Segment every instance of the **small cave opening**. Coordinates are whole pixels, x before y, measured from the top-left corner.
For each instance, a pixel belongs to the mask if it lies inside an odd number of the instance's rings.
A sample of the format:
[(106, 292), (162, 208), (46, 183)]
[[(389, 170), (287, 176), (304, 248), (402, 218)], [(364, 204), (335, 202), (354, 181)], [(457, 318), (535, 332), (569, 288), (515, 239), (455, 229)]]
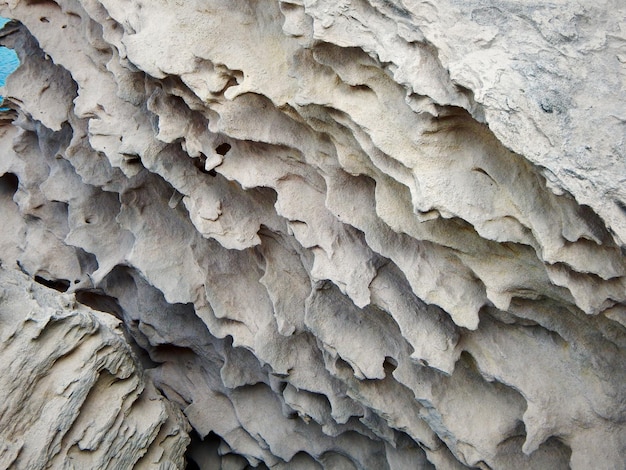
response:
[(216, 153), (220, 155), (224, 156), (230, 151), (232, 147), (230, 144), (226, 143), (222, 143), (215, 148)]
[(47, 279), (41, 276), (37, 275), (34, 278), (35, 282), (45, 286), (56, 290), (60, 292), (66, 292), (69, 288), (71, 284), (69, 280), (63, 279)]
[(213, 464), (215, 468), (220, 468), (218, 449), (220, 442), (219, 437), (212, 432), (203, 439), (195, 429), (192, 429), (189, 434), (191, 441), (187, 448), (185, 456), (186, 462), (186, 470), (199, 470), (209, 463)]
[(201, 172), (204, 174), (207, 174), (213, 177), (217, 175), (216, 171), (214, 169), (208, 170), (206, 169), (205, 164), (206, 166), (207, 156), (202, 153), (200, 153), (199, 157), (193, 159), (194, 166)]
[(385, 374), (386, 377), (390, 377), (393, 372), (395, 371), (398, 366), (398, 364), (397, 360), (392, 357), (388, 356), (386, 356), (383, 363), (383, 367)]
[(13, 196), (17, 192), (19, 185), (19, 179), (15, 174), (11, 173), (6, 173), (0, 177), (0, 195), (8, 195)]
[(129, 153), (121, 153), (124, 158), (123, 162), (126, 164), (131, 165), (142, 165), (141, 157), (137, 154)]
[(96, 310), (110, 314), (121, 320), (123, 320), (122, 310), (116, 298), (91, 290), (86, 289), (76, 290), (75, 294), (76, 300), (80, 303)]
[(186, 470), (193, 470), (209, 468), (239, 468), (243, 470), (254, 469), (259, 470), (268, 469), (267, 465), (261, 461), (258, 466), (252, 467), (243, 456), (229, 453), (224, 455), (220, 454), (219, 447), (222, 442), (222, 438), (218, 435), (211, 432), (203, 439), (194, 428), (190, 433), (191, 441), (188, 447), (185, 455), (186, 461)]

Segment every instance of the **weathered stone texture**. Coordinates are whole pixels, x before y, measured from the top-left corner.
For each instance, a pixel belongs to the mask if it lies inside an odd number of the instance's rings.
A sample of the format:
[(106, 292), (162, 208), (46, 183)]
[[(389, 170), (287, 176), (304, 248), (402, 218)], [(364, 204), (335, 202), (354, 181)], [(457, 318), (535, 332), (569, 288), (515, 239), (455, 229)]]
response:
[[(16, 410), (21, 422), (0, 413), (0, 420), (49, 437), (11, 437), (0, 451), (0, 459), (33, 459), (40, 465), (63, 458), (93, 459), (91, 467), (129, 468), (147, 447), (142, 466), (181, 465), (186, 433), (180, 409), (195, 432), (187, 456), (199, 466), (350, 469), (465, 468), (500, 469), (621, 468), (626, 450), (626, 132), (626, 8), (620, 0), (601, 2), (311, 0), (155, 1), (74, 0), (38, 2), (0, 0), (0, 14), (18, 20), (2, 32), (3, 43), (17, 50), (23, 65), (8, 79), (5, 93), (14, 120), (0, 128), (0, 208), (4, 225), (0, 240), (3, 276), (17, 280), (13, 267), (64, 292), (49, 310), (37, 298), (53, 299), (39, 287), (6, 290), (0, 307), (4, 358), (5, 408), (33, 388), (27, 407), (43, 407), (44, 392), (52, 410), (71, 408), (74, 420)], [(76, 387), (89, 397), (68, 402), (68, 387)], [(120, 431), (136, 434), (120, 445)]]
[(181, 412), (157, 391), (150, 380), (145, 381), (141, 369), (123, 336), (119, 321), (109, 314), (92, 310), (76, 302), (74, 296), (62, 294), (34, 283), (19, 271), (0, 268), (0, 375), (0, 393), (3, 398), (0, 408), (0, 468), (28, 469), (61, 468), (180, 468), (184, 463), (184, 452), (190, 440), (187, 434), (189, 427)]

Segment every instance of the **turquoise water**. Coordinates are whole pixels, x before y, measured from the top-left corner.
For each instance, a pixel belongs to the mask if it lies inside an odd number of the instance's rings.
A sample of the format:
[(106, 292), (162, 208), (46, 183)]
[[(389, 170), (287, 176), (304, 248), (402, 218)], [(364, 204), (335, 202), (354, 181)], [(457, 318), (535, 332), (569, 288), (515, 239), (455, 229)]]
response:
[[(7, 78), (19, 65), (19, 60), (16, 53), (11, 49), (4, 47), (0, 47), (0, 87), (4, 86)], [(0, 28), (4, 27), (9, 20), (9, 19), (0, 17)], [(0, 104), (3, 100), (3, 98), (0, 94)], [(0, 110), (6, 110), (6, 108), (0, 108)]]
[(0, 86), (4, 86), (7, 78), (19, 65), (19, 60), (16, 53), (11, 49), (4, 47), (0, 47)]

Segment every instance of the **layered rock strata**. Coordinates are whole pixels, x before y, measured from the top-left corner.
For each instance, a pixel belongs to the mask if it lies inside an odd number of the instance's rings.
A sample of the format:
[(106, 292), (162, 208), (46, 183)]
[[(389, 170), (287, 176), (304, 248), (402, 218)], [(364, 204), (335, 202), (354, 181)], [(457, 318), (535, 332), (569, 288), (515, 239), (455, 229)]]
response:
[[(173, 409), (181, 410), (195, 432), (186, 457), (198, 466), (362, 469), (451, 468), (620, 468), (626, 449), (626, 213), (624, 135), (626, 11), (619, 1), (570, 5), (564, 3), (346, 0), (232, 1), (11, 1), (0, 2), (0, 14), (19, 20), (3, 29), (3, 43), (17, 50), (22, 65), (6, 82), (11, 124), (1, 126), (1, 264), (57, 289), (67, 301), (45, 320), (14, 320), (2, 348), (20, 348), (19, 360), (35, 368), (46, 350), (28, 329), (66, 338), (65, 327), (84, 350), (107, 349), (98, 361), (90, 354), (47, 366), (51, 400), (63, 401), (68, 373), (93, 395), (88, 407), (73, 404), (78, 420), (106, 421), (92, 465), (122, 468), (135, 462), (105, 460), (144, 452), (178, 467), (186, 429)], [(69, 438), (35, 453), (38, 462), (70, 455), (68, 447), (83, 440)], [(178, 426), (168, 442), (152, 452), (149, 442), (170, 419)], [(137, 424), (140, 436), (116, 448), (114, 432)], [(10, 319), (20, 293), (10, 289), (4, 297), (2, 323)], [(63, 431), (51, 417), (35, 423), (40, 432), (60, 437)], [(41, 374), (23, 376), (8, 396), (24, 393)], [(122, 415), (106, 415), (125, 386)], [(142, 382), (147, 394), (163, 394), (171, 405), (141, 397)], [(125, 347), (111, 319), (116, 316), (126, 332)], [(0, 455), (10, 461), (20, 444), (10, 444)]]
[(0, 353), (3, 359), (0, 365), (0, 389), (3, 399), (0, 409), (0, 467), (20, 469), (69, 468), (182, 468), (186, 448), (190, 440), (187, 434), (189, 427), (180, 410), (162, 396), (154, 387), (152, 380), (145, 380), (142, 371), (123, 336), (119, 321), (109, 314), (92, 310), (76, 302), (75, 296), (63, 295), (35, 283), (19, 271), (0, 268)]

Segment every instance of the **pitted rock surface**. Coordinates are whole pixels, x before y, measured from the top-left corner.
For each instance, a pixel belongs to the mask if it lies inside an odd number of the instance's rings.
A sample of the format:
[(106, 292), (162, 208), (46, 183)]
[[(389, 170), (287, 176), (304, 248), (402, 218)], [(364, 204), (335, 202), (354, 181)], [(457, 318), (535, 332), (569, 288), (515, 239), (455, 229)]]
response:
[[(48, 437), (33, 444), (15, 432), (0, 451), (1, 461), (44, 466), (70, 455), (91, 468), (131, 468), (135, 463), (183, 468), (188, 425), (192, 436), (185, 458), (201, 468), (405, 469), (409, 468), (554, 469), (621, 468), (626, 450), (626, 133), (626, 8), (620, 0), (598, 2), (311, 0), (213, 1), (75, 0), (38, 2), (0, 1), (0, 15), (15, 19), (0, 32), (2, 43), (17, 50), (22, 65), (7, 81), (0, 139), (1, 262), (8, 279), (23, 276), (65, 292), (46, 319), (21, 305), (23, 292), (6, 288), (1, 302), (4, 353), (9, 402), (35, 389), (26, 409), (12, 410), (21, 425)], [(32, 417), (44, 391), (58, 411), (72, 375), (89, 399), (71, 406), (74, 419), (57, 425), (58, 416)], [(50, 362), (46, 348), (58, 348), (54, 335), (69, 335), (80, 350), (106, 348), (106, 356), (72, 354), (72, 361)], [(124, 443), (114, 433), (137, 428)], [(93, 420), (82, 432), (75, 426)]]

